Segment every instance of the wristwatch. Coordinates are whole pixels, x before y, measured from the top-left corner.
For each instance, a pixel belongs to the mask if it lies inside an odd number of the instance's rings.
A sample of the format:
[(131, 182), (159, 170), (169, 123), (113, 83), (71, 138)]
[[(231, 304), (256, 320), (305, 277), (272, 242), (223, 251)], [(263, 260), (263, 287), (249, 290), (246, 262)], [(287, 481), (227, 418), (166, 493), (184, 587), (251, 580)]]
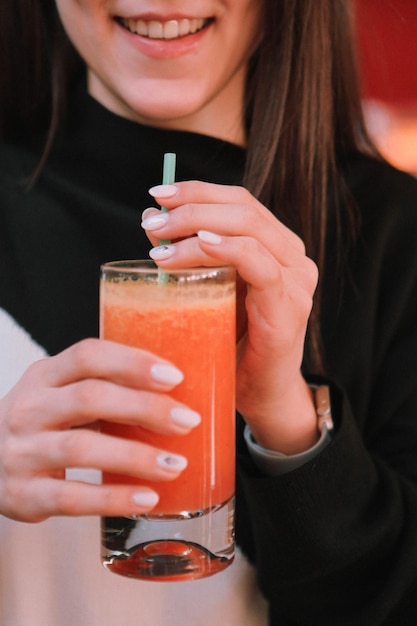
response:
[(308, 385), (313, 393), (317, 417), (317, 427), (320, 434), (320, 438), (316, 444), (308, 450), (298, 454), (288, 455), (262, 447), (255, 441), (251, 432), (247, 425), (244, 430), (244, 437), (250, 453), (256, 465), (263, 473), (276, 476), (284, 474), (300, 467), (323, 451), (331, 441), (334, 427), (331, 410), (330, 393), (329, 385)]

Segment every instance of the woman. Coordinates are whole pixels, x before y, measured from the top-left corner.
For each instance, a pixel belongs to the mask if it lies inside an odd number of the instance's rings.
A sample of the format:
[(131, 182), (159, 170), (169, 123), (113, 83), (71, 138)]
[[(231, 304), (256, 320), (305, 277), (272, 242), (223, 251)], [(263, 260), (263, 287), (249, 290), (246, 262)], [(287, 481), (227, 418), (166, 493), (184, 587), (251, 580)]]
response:
[[(135, 623), (139, 614), (142, 624), (210, 623), (221, 617), (226, 624), (400, 624), (415, 609), (417, 532), (417, 468), (416, 301), (417, 264), (412, 239), (416, 224), (416, 182), (378, 160), (367, 137), (360, 110), (349, 24), (349, 2), (328, 0), (211, 0), (195, 2), (159, 0), (59, 0), (42, 4), (6, 3), (1, 44), (7, 62), (2, 71), (1, 228), (2, 342), (4, 395), (0, 405), (0, 502), (2, 543), (9, 548), (7, 567), (0, 575), (4, 624), (71, 623)], [(155, 586), (104, 575), (94, 558), (97, 533), (87, 520), (67, 517), (138, 514), (151, 510), (158, 498), (157, 489), (99, 485), (63, 478), (66, 468), (94, 468), (173, 482), (180, 471), (158, 465), (158, 449), (105, 437), (87, 427), (97, 419), (162, 423), (167, 432), (180, 436), (193, 427), (170, 418), (173, 407), (190, 416), (165, 395), (178, 381), (178, 370), (155, 355), (96, 340), (98, 267), (105, 260), (146, 256), (150, 239), (152, 256), (162, 268), (231, 263), (239, 271), (237, 388), (238, 426), (237, 542), (242, 553), (230, 569), (206, 581)], [(316, 382), (330, 389), (335, 432), (319, 427)], [(161, 156), (167, 150), (178, 154), (178, 184), (159, 187)], [(27, 551), (42, 570), (24, 579)], [(170, 210), (167, 215), (148, 205), (150, 195)], [(11, 28), (23, 42), (18, 50), (8, 36)], [(137, 206), (144, 207), (141, 233), (137, 221)], [(160, 238), (176, 241), (168, 247), (157, 246)], [(51, 538), (60, 537), (55, 556)], [(19, 523), (46, 521), (34, 526)]]

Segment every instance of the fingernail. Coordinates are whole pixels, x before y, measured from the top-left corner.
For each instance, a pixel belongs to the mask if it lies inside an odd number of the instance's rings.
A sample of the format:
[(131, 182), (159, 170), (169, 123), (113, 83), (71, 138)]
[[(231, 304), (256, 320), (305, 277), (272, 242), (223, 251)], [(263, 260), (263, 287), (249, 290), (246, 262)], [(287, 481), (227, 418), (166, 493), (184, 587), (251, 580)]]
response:
[(176, 385), (182, 382), (184, 378), (183, 374), (180, 370), (173, 366), (165, 364), (154, 364), (151, 368), (151, 376), (154, 381), (160, 383), (168, 385)]
[(170, 184), (166, 184), (164, 185), (159, 185), (151, 187), (148, 191), (149, 194), (155, 197), (162, 198), (168, 198), (173, 196), (178, 192), (178, 187), (174, 185)]
[(160, 453), (157, 457), (157, 462), (160, 467), (166, 470), (174, 472), (178, 472), (184, 470), (187, 466), (188, 462), (186, 458), (180, 455), (173, 454), (167, 453)]
[(162, 245), (151, 249), (149, 252), (150, 257), (155, 260), (163, 260), (167, 259), (172, 256), (175, 252), (175, 245)]
[(159, 209), (155, 207), (148, 207), (142, 211), (141, 219), (142, 221), (145, 220), (147, 215), (150, 214), (154, 215), (156, 212), (160, 212), (160, 209)]
[(221, 236), (215, 233), (210, 232), (210, 231), (201, 230), (199, 231), (198, 232), (198, 236), (203, 242), (211, 244), (220, 244), (222, 240)]
[(196, 412), (192, 410), (180, 407), (174, 407), (170, 413), (172, 421), (176, 424), (183, 427), (187, 428), (191, 428), (195, 427), (200, 424), (201, 420), (201, 416)]
[(159, 499), (159, 495), (155, 492), (150, 490), (145, 490), (147, 491), (142, 491), (134, 493), (132, 497), (133, 503), (138, 506), (148, 508), (152, 508), (158, 503)]
[(142, 228), (146, 230), (156, 230), (164, 226), (167, 222), (169, 217), (169, 213), (159, 213), (161, 214), (156, 214), (144, 219), (141, 223)]

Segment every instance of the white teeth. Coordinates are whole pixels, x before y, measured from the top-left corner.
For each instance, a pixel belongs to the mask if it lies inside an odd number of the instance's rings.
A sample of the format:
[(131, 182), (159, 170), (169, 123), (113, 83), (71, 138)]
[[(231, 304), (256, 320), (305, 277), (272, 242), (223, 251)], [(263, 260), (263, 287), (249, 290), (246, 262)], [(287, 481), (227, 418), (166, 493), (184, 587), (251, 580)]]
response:
[(179, 35), (182, 36), (187, 35), (190, 31), (190, 20), (186, 19), (183, 19), (179, 21)]
[(164, 24), (163, 33), (165, 39), (174, 39), (178, 37), (179, 35), (179, 22), (176, 20), (170, 20)]
[(178, 20), (170, 20), (166, 22), (162, 22), (155, 20), (147, 21), (121, 18), (121, 23), (133, 33), (153, 39), (164, 39), (168, 40), (192, 34), (203, 28), (207, 21), (201, 18), (196, 18), (190, 19), (186, 18)]
[(163, 37), (163, 31), (164, 27), (162, 23), (157, 21), (150, 21), (147, 26), (148, 26), (148, 32), (147, 34), (149, 38), (156, 39), (162, 39)]
[(141, 35), (146, 36), (148, 32), (148, 28), (145, 22), (141, 20), (131, 20), (129, 21), (133, 22), (133, 27), (131, 28), (132, 32), (136, 32), (136, 33)]
[(196, 32), (198, 27), (198, 23), (197, 19), (193, 19), (191, 20), (190, 21), (190, 30), (193, 34), (194, 33)]

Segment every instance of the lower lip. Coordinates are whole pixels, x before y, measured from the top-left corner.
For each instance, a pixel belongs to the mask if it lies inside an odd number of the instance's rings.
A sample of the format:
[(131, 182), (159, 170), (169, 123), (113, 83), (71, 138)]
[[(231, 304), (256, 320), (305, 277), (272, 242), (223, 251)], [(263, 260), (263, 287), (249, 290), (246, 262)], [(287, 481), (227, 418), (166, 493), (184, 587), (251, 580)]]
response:
[(192, 52), (207, 33), (211, 25), (209, 24), (199, 31), (195, 33), (176, 39), (165, 40), (161, 39), (152, 39), (131, 32), (120, 24), (116, 23), (117, 25), (129, 42), (144, 54), (149, 57), (158, 59), (178, 57)]

